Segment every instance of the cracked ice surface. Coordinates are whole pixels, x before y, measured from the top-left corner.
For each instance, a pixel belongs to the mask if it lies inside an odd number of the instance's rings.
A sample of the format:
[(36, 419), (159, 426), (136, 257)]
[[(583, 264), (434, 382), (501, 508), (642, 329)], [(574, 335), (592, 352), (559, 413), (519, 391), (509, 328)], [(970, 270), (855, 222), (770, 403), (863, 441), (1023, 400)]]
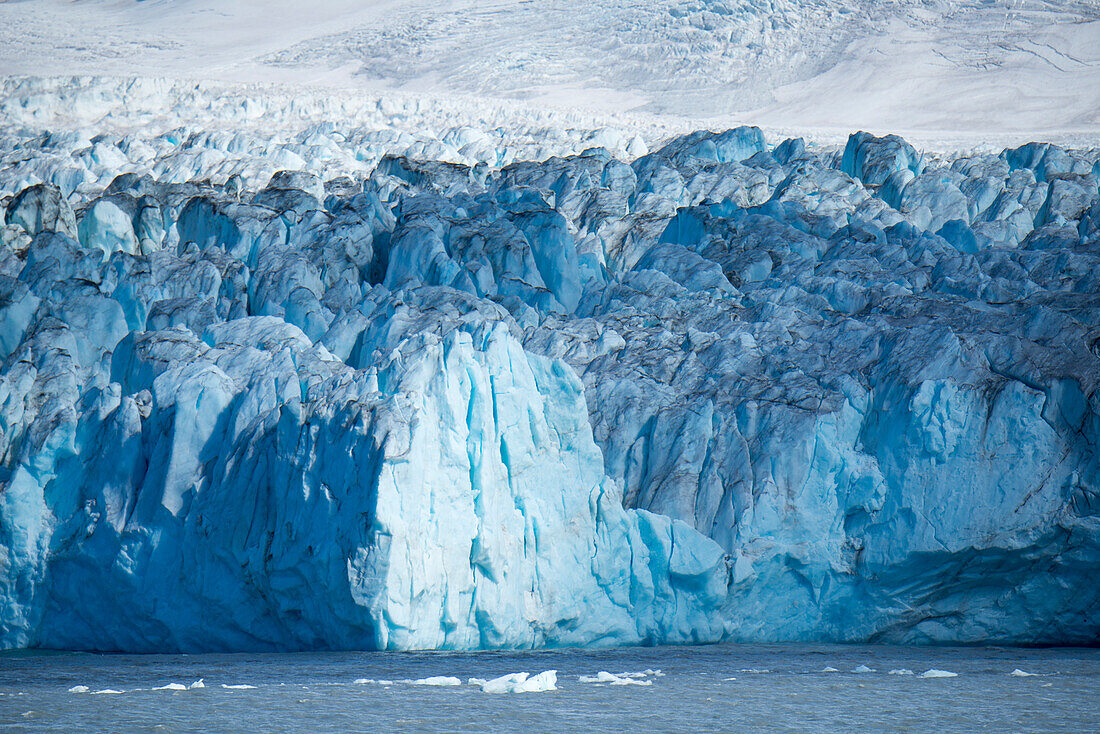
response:
[[(1075, 642), (1095, 640), (1100, 593), (1090, 579), (1100, 555), (1100, 488), (1097, 484), (1100, 237), (1097, 152), (1034, 144), (995, 154), (922, 154), (900, 138), (854, 135), (842, 151), (789, 140), (773, 147), (756, 128), (686, 135), (628, 164), (603, 148), (530, 162), (499, 141), (432, 161), (431, 147), (371, 150), (333, 125), (266, 140), (256, 128), (226, 134), (185, 130), (41, 132), (28, 119), (4, 132), (0, 288), (0, 440), (0, 641), (3, 645), (115, 650), (518, 647), (730, 639)], [(563, 131), (562, 154), (585, 144), (583, 134)]]

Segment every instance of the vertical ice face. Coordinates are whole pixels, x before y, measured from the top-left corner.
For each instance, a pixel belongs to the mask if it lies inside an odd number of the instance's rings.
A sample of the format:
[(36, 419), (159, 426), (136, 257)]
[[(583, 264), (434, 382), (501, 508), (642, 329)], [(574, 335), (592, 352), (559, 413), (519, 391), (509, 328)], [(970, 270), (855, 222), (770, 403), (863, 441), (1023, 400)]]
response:
[[(1097, 419), (1098, 153), (1040, 145), (948, 160), (922, 155), (900, 138), (855, 134), (844, 150), (822, 150), (795, 139), (770, 150), (755, 128), (687, 135), (628, 165), (602, 150), (495, 168), (387, 156), (365, 178), (322, 181), (307, 171), (258, 176), (283, 147), (244, 136), (115, 141), (138, 169), (165, 173), (166, 181), (135, 174), (69, 191), (46, 183), (22, 188), (5, 204), (0, 241), (0, 644), (139, 651), (353, 648), (476, 648), (746, 640), (817, 640), (1089, 642), (1097, 635), (1098, 591), (1089, 580), (1100, 554)], [(99, 180), (112, 157), (109, 141), (52, 140)], [(339, 150), (363, 141), (314, 129), (288, 148)], [(232, 172), (224, 185), (174, 182), (188, 172)], [(24, 152), (15, 170), (47, 171)]]
[(592, 441), (581, 385), (568, 365), (528, 355), (502, 324), (403, 344), (398, 356), (378, 373), (378, 381), (403, 399), (402, 408), (412, 414), (408, 429), (388, 449), (378, 481), (372, 543), (349, 568), (357, 582), (378, 590), (379, 644), (393, 648), (523, 647), (567, 644), (714, 640), (723, 632), (716, 610), (724, 600), (727, 571), (722, 550), (686, 526), (644, 512), (623, 510), (617, 487), (604, 476), (602, 456)]
[(354, 371), (310, 343), (301, 331), (274, 317), (253, 317), (212, 326), (200, 342), (186, 328), (132, 335), (115, 350), (110, 382), (84, 398), (86, 410), (63, 415), (58, 437), (34, 448), (2, 493), (8, 590), (5, 596), (4, 645), (147, 650), (354, 648), (420, 649), (719, 640), (728, 571), (722, 549), (684, 524), (624, 508), (591, 436), (581, 384), (566, 364), (529, 355), (503, 325), (454, 331), (444, 338), (414, 331), (374, 370)]

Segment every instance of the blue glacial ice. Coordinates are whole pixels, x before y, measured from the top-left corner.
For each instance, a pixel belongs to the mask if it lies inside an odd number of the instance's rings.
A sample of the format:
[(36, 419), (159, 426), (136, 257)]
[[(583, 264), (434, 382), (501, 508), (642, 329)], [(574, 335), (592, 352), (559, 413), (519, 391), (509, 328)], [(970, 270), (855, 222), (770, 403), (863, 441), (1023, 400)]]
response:
[[(274, 153), (244, 138), (96, 139), (23, 138), (13, 180), (43, 182), (7, 191), (0, 231), (0, 646), (142, 651), (495, 648), (757, 640), (1095, 642), (1100, 631), (1100, 587), (1091, 581), (1100, 558), (1100, 309), (1100, 153), (1033, 144), (994, 155), (930, 156), (894, 136), (853, 135), (842, 151), (788, 140), (772, 148), (755, 128), (687, 135), (628, 164), (602, 149), (497, 167), (387, 156), (359, 179), (285, 170), (259, 180), (253, 163), (203, 170), (228, 148)], [(62, 186), (67, 179), (103, 180), (102, 167), (121, 156), (128, 170), (101, 185)], [(326, 131), (302, 133), (317, 146)]]

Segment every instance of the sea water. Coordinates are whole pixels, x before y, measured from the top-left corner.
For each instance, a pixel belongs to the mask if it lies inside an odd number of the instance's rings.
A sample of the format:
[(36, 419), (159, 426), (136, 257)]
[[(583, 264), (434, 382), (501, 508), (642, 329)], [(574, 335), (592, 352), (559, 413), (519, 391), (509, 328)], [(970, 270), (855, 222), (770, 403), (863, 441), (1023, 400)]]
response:
[[(456, 653), (443, 652), (192, 655), (109, 655), (18, 651), (0, 654), (0, 731), (9, 732), (465, 732), (624, 731), (821, 732), (1100, 732), (1100, 649), (935, 648), (804, 645), (719, 645), (699, 647)], [(530, 693), (488, 694), (478, 682), (521, 671), (533, 675), (555, 669), (557, 689)]]

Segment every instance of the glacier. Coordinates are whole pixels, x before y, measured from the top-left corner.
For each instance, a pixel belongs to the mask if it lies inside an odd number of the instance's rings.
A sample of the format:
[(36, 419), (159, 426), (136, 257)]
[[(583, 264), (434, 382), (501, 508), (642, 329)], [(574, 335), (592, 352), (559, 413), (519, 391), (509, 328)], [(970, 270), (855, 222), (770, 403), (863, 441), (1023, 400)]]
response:
[(126, 651), (445, 649), (801, 640), (919, 643), (1095, 643), (1100, 632), (1100, 591), (1091, 579), (1100, 560), (1100, 151), (1034, 143), (998, 152), (923, 152), (899, 137), (854, 133), (843, 146), (769, 140), (755, 127), (678, 135), (653, 151), (625, 135), (609, 150), (570, 132), (555, 156), (459, 129), (434, 131), (447, 145), (314, 125), (274, 140), (254, 131), (51, 132), (25, 123), (0, 134), (0, 448), (0, 646)]

